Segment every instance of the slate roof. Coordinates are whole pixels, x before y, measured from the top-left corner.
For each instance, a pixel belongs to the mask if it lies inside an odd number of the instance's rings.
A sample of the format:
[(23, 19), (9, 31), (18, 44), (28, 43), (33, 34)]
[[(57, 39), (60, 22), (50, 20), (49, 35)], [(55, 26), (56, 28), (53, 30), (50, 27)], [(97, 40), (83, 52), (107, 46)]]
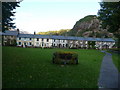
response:
[(51, 38), (51, 36), (49, 35), (34, 35), (34, 38)]
[(100, 38), (96, 38), (96, 41), (102, 41), (102, 39)]
[(18, 31), (10, 31), (6, 30), (3, 34), (3, 35), (7, 35), (10, 36), (8, 35), (17, 36), (18, 35)]
[(114, 42), (116, 41), (111, 38), (99, 38), (85, 37), (81, 37), (67, 36), (63, 36), (49, 35), (41, 35), (27, 34), (19, 34), (18, 37), (22, 37), (31, 38), (47, 38), (56, 39), (69, 40), (79, 40), (92, 41), (109, 41)]
[(116, 41), (111, 38), (100, 38), (86, 37), (80, 37), (68, 36), (64, 36), (50, 35), (41, 35), (27, 34), (19, 34), (19, 36), (17, 31), (5, 31), (5, 33), (0, 33), (1, 36), (1, 34), (4, 35), (10, 35), (17, 36), (18, 34), (18, 37), (25, 38), (47, 38), (56, 39), (69, 40), (79, 40), (92, 41), (109, 41), (114, 42)]
[(116, 41), (111, 38), (101, 38), (102, 41), (111, 41), (115, 42)]
[(34, 34), (19, 34), (18, 37), (25, 38), (34, 38)]
[(85, 38), (83, 37), (76, 37), (76, 40), (85, 40)]
[(4, 32), (0, 32), (0, 35), (5, 35), (10, 36), (8, 35), (12, 36), (10, 35), (14, 36), (17, 36), (18, 34), (18, 32), (16, 31), (6, 31)]
[(53, 39), (59, 39), (66, 40), (68, 38), (65, 36), (58, 36), (54, 35), (50, 37)]
[(69, 36), (67, 37), (66, 35), (68, 41), (69, 40), (77, 40), (77, 37)]
[(4, 33), (0, 32), (0, 36), (1, 35)]

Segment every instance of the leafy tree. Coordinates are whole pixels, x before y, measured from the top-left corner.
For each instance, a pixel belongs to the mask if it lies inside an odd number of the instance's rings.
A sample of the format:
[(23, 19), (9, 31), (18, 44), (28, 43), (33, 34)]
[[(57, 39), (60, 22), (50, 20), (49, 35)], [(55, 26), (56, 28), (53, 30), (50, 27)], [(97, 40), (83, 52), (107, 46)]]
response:
[[(91, 48), (95, 49), (95, 41), (88, 41), (88, 45), (90, 49)], [(90, 48), (90, 46), (91, 46), (91, 47)]]
[(5, 30), (9, 30), (11, 28), (15, 28), (14, 24), (16, 24), (11, 22), (12, 21), (15, 19), (11, 17), (16, 15), (15, 14), (16, 12), (12, 10), (16, 9), (16, 7), (20, 7), (18, 4), (21, 2), (2, 2), (2, 29), (3, 33)]
[(69, 29), (62, 29), (58, 31), (58, 34), (61, 35), (67, 35), (67, 32), (71, 30)]
[(117, 39), (118, 37), (118, 44), (119, 42), (118, 47), (120, 47), (120, 2), (101, 2), (100, 4), (101, 8), (98, 12), (99, 19), (102, 21), (101, 25), (103, 29), (106, 29), (110, 32), (114, 34)]
[(38, 34), (45, 35), (66, 35), (67, 33), (70, 29), (62, 29), (58, 31), (52, 31), (42, 32), (38, 32)]

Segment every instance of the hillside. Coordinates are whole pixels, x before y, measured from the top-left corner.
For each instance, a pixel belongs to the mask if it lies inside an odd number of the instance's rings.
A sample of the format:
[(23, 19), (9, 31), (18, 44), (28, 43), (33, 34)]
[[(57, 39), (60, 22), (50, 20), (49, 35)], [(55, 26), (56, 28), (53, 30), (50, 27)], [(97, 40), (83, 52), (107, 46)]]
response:
[(73, 28), (69, 31), (67, 35), (71, 36), (75, 36), (90, 37), (113, 37), (112, 33), (107, 32), (107, 30), (104, 30), (100, 28), (100, 22), (97, 18), (97, 16), (93, 15), (89, 15), (85, 17), (76, 22), (76, 23)]
[(58, 30), (52, 31), (43, 32), (39, 32), (36, 34), (45, 35), (66, 35), (68, 31), (69, 33), (70, 29), (62, 29), (60, 30), (56, 31)]
[(47, 35), (58, 35), (73, 36), (88, 37), (99, 37), (99, 38), (103, 37), (108, 38), (109, 37), (113, 37), (113, 34), (108, 32), (105, 28), (104, 30), (100, 28), (100, 22), (96, 15), (89, 15), (85, 17), (76, 22), (72, 29), (62, 29), (58, 31), (54, 31), (40, 32), (36, 34)]

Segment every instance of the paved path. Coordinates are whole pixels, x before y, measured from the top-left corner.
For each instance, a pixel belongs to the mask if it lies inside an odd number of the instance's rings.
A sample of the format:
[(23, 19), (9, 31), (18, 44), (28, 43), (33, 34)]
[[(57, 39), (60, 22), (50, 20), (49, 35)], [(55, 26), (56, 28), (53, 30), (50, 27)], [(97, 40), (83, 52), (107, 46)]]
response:
[(99, 89), (100, 88), (118, 88), (118, 71), (114, 64), (113, 65), (112, 59), (112, 55), (109, 53), (102, 51), (102, 52), (106, 53), (106, 54), (103, 59), (100, 72), (100, 76), (98, 82)]

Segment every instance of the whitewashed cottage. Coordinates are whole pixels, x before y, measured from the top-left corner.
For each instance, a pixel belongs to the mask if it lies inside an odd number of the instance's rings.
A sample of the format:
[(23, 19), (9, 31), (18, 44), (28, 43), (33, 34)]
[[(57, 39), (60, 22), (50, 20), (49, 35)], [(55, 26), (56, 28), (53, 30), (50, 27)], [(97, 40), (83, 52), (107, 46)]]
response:
[(88, 43), (94, 43), (94, 46), (96, 49), (111, 48), (115, 45), (115, 40), (114, 40), (111, 38), (100, 38), (84, 37), (79, 37), (67, 36), (63, 36), (49, 35), (45, 35), (29, 34), (20, 34), (19, 31), (4, 31), (6, 32), (2, 33), (3, 41), (3, 45), (8, 45), (8, 42), (10, 46), (11, 45), (14, 43), (12, 42), (16, 43), (16, 46), (23, 47), (35, 47), (50, 48), (86, 48), (86, 49), (91, 47), (93, 46)]

